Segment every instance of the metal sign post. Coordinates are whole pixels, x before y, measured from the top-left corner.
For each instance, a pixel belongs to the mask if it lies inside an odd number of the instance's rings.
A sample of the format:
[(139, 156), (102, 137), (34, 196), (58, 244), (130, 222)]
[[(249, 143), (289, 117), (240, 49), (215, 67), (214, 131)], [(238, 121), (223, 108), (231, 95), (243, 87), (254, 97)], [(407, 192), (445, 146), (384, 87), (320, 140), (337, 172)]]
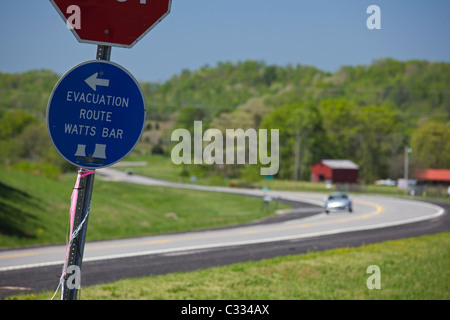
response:
[(47, 109), (47, 126), (52, 143), (63, 158), (80, 169), (77, 179), (76, 188), (72, 196), (70, 213), (71, 219), (70, 237), (62, 276), (59, 281), (63, 291), (62, 298), (66, 300), (77, 299), (81, 278), (81, 269), (95, 170), (101, 168), (112, 165), (129, 154), (141, 137), (145, 122), (146, 116), (145, 100), (141, 89), (136, 79), (124, 68), (110, 61), (111, 46), (98, 45), (96, 60), (84, 62), (72, 68), (57, 83), (50, 97)]
[[(73, 230), (77, 230), (81, 223), (83, 223), (77, 235), (70, 244), (67, 266), (77, 266), (73, 272), (81, 272), (82, 262), (84, 251), (87, 228), (88, 220), (88, 216), (90, 209), (93, 186), (95, 174), (89, 174), (80, 177), (78, 188), (78, 196), (76, 202), (76, 207)], [(69, 281), (70, 274), (66, 274), (64, 281), (63, 295), (62, 300), (77, 300), (80, 287), (79, 285), (74, 285), (71, 278)], [(97, 48), (97, 60), (103, 60), (110, 61), (111, 51), (111, 47), (99, 45)], [(80, 281), (81, 279), (81, 274), (75, 275), (75, 282)], [(86, 170), (80, 167), (79, 173)]]
[[(116, 1), (106, 0), (98, 0), (93, 3), (86, 1), (79, 1), (75, 6), (72, 0), (50, 0), (69, 28), (80, 42), (97, 44), (97, 53), (96, 60), (82, 63), (69, 70), (56, 85), (50, 97), (47, 109), (47, 127), (52, 143), (63, 158), (79, 168), (76, 186), (71, 201), (71, 233), (62, 275), (60, 279), (63, 300), (76, 300), (79, 294), (82, 262), (95, 173), (96, 169), (109, 166), (119, 161), (133, 149), (143, 132), (146, 116), (145, 99), (138, 83), (130, 73), (122, 67), (110, 61), (111, 46), (131, 48), (154, 27), (169, 14), (172, 0), (132, 1), (120, 0)], [(83, 29), (78, 25), (82, 21)]]
[(98, 45), (97, 48), (97, 60), (103, 60), (110, 61), (111, 51), (112, 50), (111, 46)]
[[(78, 196), (76, 202), (76, 207), (73, 230), (77, 230), (82, 222), (82, 225), (78, 233), (70, 243), (69, 252), (67, 263), (68, 269), (74, 271), (74, 278), (72, 274), (66, 273), (63, 285), (63, 291), (62, 300), (77, 300), (78, 294), (80, 287), (82, 260), (84, 251), (88, 220), (88, 216), (90, 209), (94, 178), (95, 174), (90, 174), (80, 178), (80, 181), (78, 187)], [(72, 266), (76, 266), (76, 268), (70, 267)]]

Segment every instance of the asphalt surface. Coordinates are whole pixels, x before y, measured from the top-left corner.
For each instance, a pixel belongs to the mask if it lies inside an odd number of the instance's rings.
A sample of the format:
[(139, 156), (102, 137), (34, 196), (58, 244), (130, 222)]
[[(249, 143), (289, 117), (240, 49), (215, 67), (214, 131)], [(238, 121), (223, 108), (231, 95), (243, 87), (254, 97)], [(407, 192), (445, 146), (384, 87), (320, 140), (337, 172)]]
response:
[[(444, 214), (432, 219), (389, 227), (370, 230), (348, 232), (298, 239), (213, 248), (151, 254), (112, 259), (106, 259), (94, 261), (84, 261), (82, 268), (82, 286), (106, 283), (125, 278), (159, 275), (175, 272), (184, 272), (247, 261), (256, 261), (278, 256), (300, 254), (312, 251), (318, 251), (341, 247), (354, 247), (384, 241), (418, 236), (428, 234), (450, 231), (450, 203), (442, 202), (431, 202), (445, 209)], [(4, 298), (12, 294), (37, 292), (44, 290), (56, 290), (61, 272), (62, 265), (49, 265), (47, 266), (5, 271), (0, 272), (0, 298)], [(255, 222), (249, 225), (267, 225), (283, 221), (293, 220), (316, 214), (322, 211), (319, 207), (306, 203), (292, 202), (293, 207), (302, 209), (290, 214)]]

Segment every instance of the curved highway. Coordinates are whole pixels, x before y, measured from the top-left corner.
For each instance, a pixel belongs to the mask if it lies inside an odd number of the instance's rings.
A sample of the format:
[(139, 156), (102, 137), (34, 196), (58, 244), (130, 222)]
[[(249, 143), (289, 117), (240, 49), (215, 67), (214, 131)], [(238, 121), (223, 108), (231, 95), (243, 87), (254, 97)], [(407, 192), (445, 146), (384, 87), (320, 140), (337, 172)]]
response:
[[(167, 182), (146, 177), (128, 174), (109, 168), (97, 170), (97, 174), (101, 175), (106, 179), (148, 185), (155, 185), (178, 188), (187, 188), (215, 192), (226, 192), (260, 197), (269, 196), (293, 204), (294, 209), (281, 216), (245, 225), (193, 232), (115, 240), (91, 242), (86, 244), (83, 261), (82, 278), (83, 285), (114, 281), (122, 278), (191, 270), (232, 263), (273, 257), (278, 255), (302, 253), (308, 250), (319, 250), (342, 246), (355, 246), (384, 240), (393, 239), (449, 230), (448, 203), (435, 204), (407, 199), (361, 195), (353, 197), (354, 212), (350, 214), (346, 212), (335, 212), (328, 215), (322, 211), (323, 194), (274, 191), (267, 192), (262, 190), (199, 186)], [(49, 246), (0, 251), (0, 297), (23, 291), (33, 291), (56, 288), (65, 254), (65, 245)]]

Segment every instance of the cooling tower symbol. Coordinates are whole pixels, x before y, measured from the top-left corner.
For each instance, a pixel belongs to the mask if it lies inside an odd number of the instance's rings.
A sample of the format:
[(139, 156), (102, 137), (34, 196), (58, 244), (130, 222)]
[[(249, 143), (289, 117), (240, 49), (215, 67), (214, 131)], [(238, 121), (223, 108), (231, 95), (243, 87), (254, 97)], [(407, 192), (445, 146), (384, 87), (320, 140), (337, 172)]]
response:
[[(93, 152), (92, 157), (93, 158), (95, 158), (106, 159), (105, 148), (106, 150), (106, 145), (104, 144), (95, 144), (94, 154)], [(86, 157), (86, 145), (82, 144), (78, 144), (75, 156), (82, 157)]]
[(80, 144), (78, 144), (77, 151), (76, 150), (75, 156), (84, 157), (86, 157), (86, 153), (85, 151), (86, 145)]

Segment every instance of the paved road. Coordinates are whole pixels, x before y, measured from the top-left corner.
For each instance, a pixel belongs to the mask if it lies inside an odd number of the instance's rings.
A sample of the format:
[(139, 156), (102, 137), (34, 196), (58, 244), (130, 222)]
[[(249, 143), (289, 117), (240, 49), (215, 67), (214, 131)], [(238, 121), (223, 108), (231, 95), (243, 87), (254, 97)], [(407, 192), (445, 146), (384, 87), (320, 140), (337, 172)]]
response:
[[(108, 179), (150, 185), (159, 185), (178, 188), (191, 188), (216, 192), (229, 192), (262, 197), (268, 194), (272, 197), (281, 199), (294, 205), (294, 211), (282, 216), (242, 226), (176, 234), (87, 243), (83, 262), (82, 281), (84, 285), (111, 281), (126, 277), (150, 275), (178, 271), (185, 271), (242, 261), (262, 259), (279, 255), (300, 253), (309, 250), (319, 250), (342, 246), (353, 246), (384, 240), (450, 230), (447, 204), (434, 204), (410, 200), (375, 196), (354, 196), (354, 213), (333, 213), (327, 216), (321, 209), (324, 195), (311, 193), (283, 192), (264, 192), (260, 190), (195, 186), (173, 183), (134, 175), (130, 175), (108, 168), (96, 171)], [(21, 289), (36, 290), (56, 288), (64, 256), (64, 246), (47, 246), (45, 247), (0, 251), (0, 297), (16, 292)]]

